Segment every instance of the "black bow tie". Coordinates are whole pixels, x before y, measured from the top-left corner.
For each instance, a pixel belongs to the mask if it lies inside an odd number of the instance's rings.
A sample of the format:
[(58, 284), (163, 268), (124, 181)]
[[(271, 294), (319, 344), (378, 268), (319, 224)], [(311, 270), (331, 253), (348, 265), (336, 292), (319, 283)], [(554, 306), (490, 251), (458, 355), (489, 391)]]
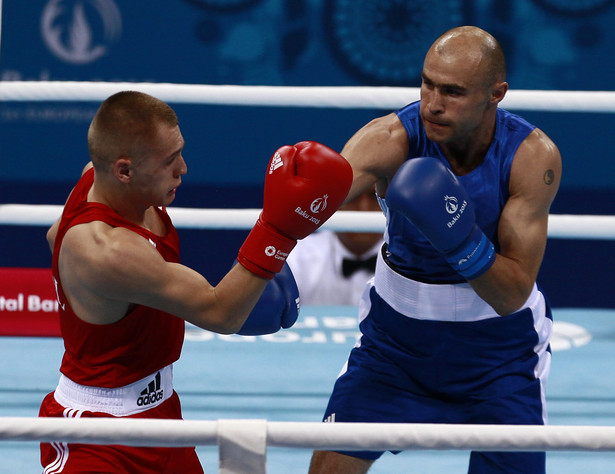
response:
[(361, 269), (364, 269), (371, 273), (374, 273), (376, 264), (377, 256), (374, 256), (370, 258), (365, 260), (356, 260), (352, 259), (344, 258), (342, 262), (342, 273), (345, 278), (349, 277), (355, 272)]

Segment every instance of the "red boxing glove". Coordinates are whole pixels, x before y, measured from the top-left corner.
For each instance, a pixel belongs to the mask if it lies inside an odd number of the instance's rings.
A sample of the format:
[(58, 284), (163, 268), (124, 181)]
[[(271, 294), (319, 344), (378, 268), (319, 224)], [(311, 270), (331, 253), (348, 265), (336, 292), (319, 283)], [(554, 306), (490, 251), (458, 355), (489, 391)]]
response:
[(240, 249), (237, 260), (244, 267), (259, 276), (270, 279), (281, 270), (289, 252), (296, 246), (296, 241), (305, 237), (313, 232), (325, 222), (343, 203), (350, 189), (353, 176), (352, 169), (344, 157), (322, 144), (310, 141), (304, 141), (292, 146), (283, 146), (276, 151), (270, 160), (265, 180), (263, 209), (257, 222)]

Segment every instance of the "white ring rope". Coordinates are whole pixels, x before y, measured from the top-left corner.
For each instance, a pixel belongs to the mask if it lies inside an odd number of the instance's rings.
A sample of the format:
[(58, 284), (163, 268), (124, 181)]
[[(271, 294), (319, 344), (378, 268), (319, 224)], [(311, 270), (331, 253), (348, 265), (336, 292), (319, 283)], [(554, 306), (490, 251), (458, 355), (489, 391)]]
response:
[[(250, 106), (323, 107), (351, 109), (361, 108), (372, 109), (397, 109), (419, 98), (419, 88), (413, 87), (324, 86), (311, 87), (289, 86), (254, 86), (183, 84), (132, 82), (22, 81), (0, 81), (0, 101), (90, 101), (101, 102), (110, 95), (121, 90), (137, 90), (148, 93), (170, 103), (210, 104)], [(606, 113), (615, 112), (615, 92), (611, 91), (514, 90), (510, 90), (501, 104), (504, 108), (519, 110), (574, 112), (595, 112)]]
[[(168, 211), (176, 228), (248, 230), (253, 228), (261, 209), (206, 209), (169, 207)], [(597, 215), (584, 215), (550, 214), (549, 219), (548, 237), (553, 238), (615, 240), (615, 216)], [(63, 206), (54, 205), (0, 204), (0, 225), (47, 226), (53, 224), (61, 214)], [(338, 211), (321, 228), (338, 231), (383, 232), (386, 220), (381, 212)]]
[(266, 473), (266, 452), (268, 446), (291, 448), (336, 450), (421, 450), (542, 451), (615, 451), (615, 426), (554, 426), (419, 424), (351, 423), (283, 422), (269, 422), (265, 420), (221, 420), (215, 421), (96, 418), (86, 419), (3, 417), (0, 421), (0, 440), (60, 442), (75, 442), (87, 444), (118, 444), (130, 446), (193, 446), (218, 445), (221, 472), (262, 474)]
[[(325, 107), (348, 108), (397, 108), (419, 98), (419, 89), (408, 87), (296, 87), (213, 85), (123, 82), (0, 81), (0, 101), (102, 101), (111, 94), (120, 90), (133, 89), (147, 92), (169, 102), (238, 105)], [(510, 90), (502, 106), (514, 109), (587, 112), (615, 112), (615, 91), (560, 91)], [(170, 213), (179, 228), (248, 229), (253, 226), (259, 211), (254, 209), (238, 210), (170, 208)], [(609, 216), (551, 215), (549, 221), (549, 237), (556, 238), (602, 239), (609, 240), (615, 239), (615, 217)], [(0, 224), (27, 225), (50, 225), (61, 213), (61, 206), (6, 204), (0, 206)], [(384, 218), (378, 213), (365, 213), (339, 212), (322, 227), (333, 230), (382, 231), (384, 227)]]
[(207, 421), (199, 420), (168, 420), (113, 418), (45, 418), (1, 417), (0, 422), (0, 440), (59, 442), (71, 442), (89, 444), (117, 444), (131, 446), (162, 446), (171, 447), (217, 445), (219, 454), (219, 472), (227, 474), (266, 474), (266, 454), (268, 446), (290, 448), (338, 450), (467, 450), (500, 451), (615, 451), (615, 426), (555, 426), (415, 424), (355, 423), (277, 422), (256, 419)]
[(266, 474), (266, 454), (268, 446), (290, 448), (338, 450), (454, 450), (512, 451), (615, 451), (615, 426), (554, 426), (420, 424), (350, 423), (284, 422), (269, 422), (265, 420), (220, 420), (216, 421), (101, 418), (46, 418), (0, 417), (0, 440), (59, 442), (72, 442), (90, 444), (109, 444), (135, 446), (194, 446), (217, 445), (219, 454), (219, 472), (226, 474)]
[(279, 422), (270, 422), (265, 420), (222, 420), (214, 421), (192, 420), (167, 420), (116, 418), (50, 418), (0, 417), (0, 440), (37, 441), (60, 441), (90, 444), (121, 444), (129, 446), (174, 446), (217, 445), (221, 426), (227, 421), (239, 423), (245, 431), (266, 429), (267, 446), (345, 450), (414, 450), (418, 449), (443, 450), (554, 451), (615, 451), (615, 426), (513, 425), (476, 425), (442, 424)]

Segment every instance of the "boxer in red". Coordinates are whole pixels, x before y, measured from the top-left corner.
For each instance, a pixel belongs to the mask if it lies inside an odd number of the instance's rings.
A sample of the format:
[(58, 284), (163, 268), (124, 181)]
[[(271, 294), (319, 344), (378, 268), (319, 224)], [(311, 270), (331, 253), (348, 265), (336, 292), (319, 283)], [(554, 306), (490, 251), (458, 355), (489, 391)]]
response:
[[(65, 347), (58, 387), (43, 400), (40, 417), (117, 417), (181, 419), (180, 400), (173, 389), (172, 368), (182, 349), (185, 321), (218, 333), (266, 334), (292, 325), (297, 317), (297, 289), (285, 260), (297, 240), (307, 236), (325, 222), (344, 201), (353, 178), (350, 166), (342, 156), (317, 142), (303, 142), (276, 150), (266, 171), (263, 212), (238, 253), (238, 262), (215, 288), (198, 272), (180, 264), (178, 235), (164, 208), (172, 203), (187, 167), (182, 154), (184, 143), (175, 112), (167, 104), (146, 94), (128, 91), (115, 94), (102, 103), (91, 124), (87, 137), (91, 161), (70, 195), (61, 217), (47, 233), (52, 253), (52, 268), (60, 309), (60, 324)], [(155, 448), (56, 443), (41, 443), (41, 460), (45, 473), (69, 472), (196, 473), (203, 471), (194, 448)], [(278, 301), (259, 307), (257, 303), (264, 297)]]

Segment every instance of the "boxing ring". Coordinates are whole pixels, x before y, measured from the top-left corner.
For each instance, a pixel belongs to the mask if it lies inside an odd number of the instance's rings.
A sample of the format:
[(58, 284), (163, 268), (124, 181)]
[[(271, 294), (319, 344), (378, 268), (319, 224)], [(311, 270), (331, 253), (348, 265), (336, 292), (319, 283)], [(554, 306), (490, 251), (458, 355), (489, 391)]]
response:
[[(42, 396), (56, 387), (62, 346), (60, 338), (2, 337), (0, 356), (5, 362), (0, 371), (0, 470), (10, 472), (38, 472), (38, 440), (169, 446), (195, 445), (206, 472), (243, 473), (306, 472), (312, 449), (402, 449), (400, 456), (386, 455), (373, 466), (372, 474), (404, 472), (413, 468), (432, 473), (465, 471), (469, 449), (502, 450), (547, 450), (547, 472), (611, 472), (615, 461), (615, 392), (611, 361), (615, 359), (615, 308), (589, 310), (554, 308), (554, 357), (547, 393), (550, 426), (327, 424), (319, 423), (333, 382), (357, 336), (355, 307), (304, 307), (294, 328), (266, 336), (219, 335), (188, 326), (182, 358), (175, 366), (175, 387), (182, 401), (185, 420), (154, 420), (38, 419), (36, 415)], [(395, 108), (419, 97), (417, 88), (200, 86), (175, 84), (3, 82), (0, 91), (0, 101), (101, 101), (119, 89), (142, 90), (170, 103), (330, 107)], [(610, 92), (510, 91), (502, 106), (509, 109), (603, 112), (615, 112), (615, 94)], [(255, 223), (259, 209), (194, 209), (170, 207), (169, 212), (177, 228), (204, 229), (249, 229)], [(615, 216), (571, 215), (556, 214), (549, 217), (549, 239), (615, 240)], [(48, 226), (61, 214), (61, 205), (0, 204), (0, 225)], [(382, 231), (385, 221), (380, 213), (338, 212), (323, 227), (335, 230)]]

